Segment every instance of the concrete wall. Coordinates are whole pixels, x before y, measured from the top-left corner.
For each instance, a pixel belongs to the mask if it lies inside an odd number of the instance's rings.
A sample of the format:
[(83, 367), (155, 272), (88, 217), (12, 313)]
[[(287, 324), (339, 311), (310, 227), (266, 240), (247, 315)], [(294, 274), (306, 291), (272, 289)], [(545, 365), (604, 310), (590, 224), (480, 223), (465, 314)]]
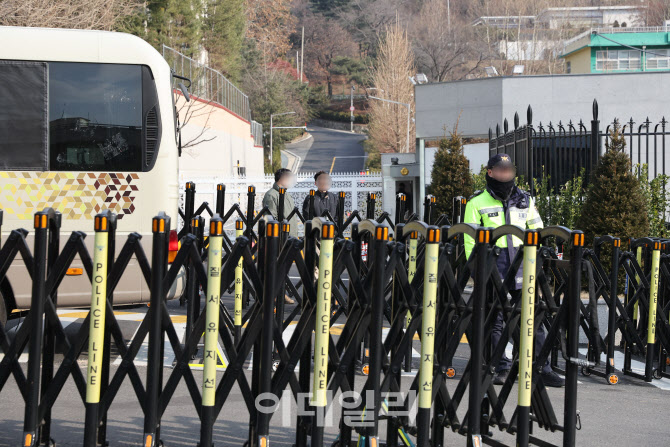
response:
[(182, 129), (182, 145), (186, 146), (188, 142), (196, 138), (199, 143), (191, 147), (184, 148), (180, 161), (180, 176), (183, 178), (209, 176), (232, 177), (237, 175), (237, 164), (239, 160), (239, 167), (246, 167), (246, 176), (260, 176), (264, 175), (263, 164), (263, 148), (254, 146), (250, 123), (237, 115), (217, 104), (194, 100), (186, 106), (183, 99), (180, 95), (177, 105), (182, 120), (188, 115), (188, 121)]
[(670, 111), (670, 89), (663, 88), (670, 80), (670, 72), (643, 72), (634, 73), (501, 77), (421, 85), (415, 86), (417, 138), (438, 138), (444, 135), (444, 128), (451, 129), (458, 121), (458, 129), (466, 137), (476, 136), (487, 137), (489, 127), (495, 129), (496, 124), (501, 124), (506, 117), (511, 129), (515, 112), (519, 113), (521, 124), (525, 124), (527, 106), (532, 104), (534, 124), (563, 121), (577, 122), (581, 119), (588, 124), (592, 118), (592, 104), (594, 99), (598, 99), (601, 128), (612, 122), (614, 118), (627, 120), (631, 117), (638, 123), (648, 117), (653, 122), (657, 122)]

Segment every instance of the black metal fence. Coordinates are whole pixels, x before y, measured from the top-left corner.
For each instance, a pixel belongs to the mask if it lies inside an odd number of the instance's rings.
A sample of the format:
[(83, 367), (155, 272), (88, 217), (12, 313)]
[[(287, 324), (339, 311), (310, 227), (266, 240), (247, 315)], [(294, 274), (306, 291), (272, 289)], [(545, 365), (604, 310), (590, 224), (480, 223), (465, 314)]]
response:
[(525, 125), (520, 125), (518, 112), (514, 117), (514, 128), (510, 130), (507, 119), (504, 120), (502, 132), (498, 124), (494, 130), (489, 129), (489, 154), (506, 153), (510, 155), (517, 166), (518, 174), (523, 175), (533, 189), (532, 179), (539, 180), (547, 175), (550, 187), (556, 190), (569, 180), (579, 175), (583, 168), (586, 174), (585, 183), (587, 184), (600, 156), (605, 153), (613, 128), (618, 125), (626, 143), (626, 151), (631, 159), (633, 170), (639, 165), (647, 165), (649, 179), (669, 173), (670, 169), (665, 153), (666, 141), (670, 136), (670, 132), (666, 128), (667, 122), (664, 117), (658, 123), (652, 123), (648, 117), (642, 122), (636, 122), (632, 117), (627, 121), (616, 120), (602, 129), (598, 116), (598, 103), (594, 98), (590, 123), (580, 120), (576, 123), (570, 120), (565, 124), (561, 121), (544, 125), (540, 122), (536, 127), (532, 122), (532, 107), (528, 105)]

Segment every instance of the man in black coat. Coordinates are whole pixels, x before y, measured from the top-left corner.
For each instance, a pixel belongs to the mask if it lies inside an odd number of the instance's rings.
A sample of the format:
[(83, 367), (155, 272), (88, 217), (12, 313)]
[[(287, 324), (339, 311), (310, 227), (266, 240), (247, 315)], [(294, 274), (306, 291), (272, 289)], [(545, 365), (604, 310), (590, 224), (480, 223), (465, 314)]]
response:
[(303, 217), (306, 219), (317, 217), (322, 217), (324, 212), (328, 211), (333, 220), (337, 219), (336, 213), (337, 211), (337, 196), (329, 191), (332, 183), (330, 175), (324, 171), (319, 171), (314, 175), (316, 189), (314, 199), (314, 206), (313, 215), (310, 211), (310, 199), (309, 194), (304, 200), (302, 208)]

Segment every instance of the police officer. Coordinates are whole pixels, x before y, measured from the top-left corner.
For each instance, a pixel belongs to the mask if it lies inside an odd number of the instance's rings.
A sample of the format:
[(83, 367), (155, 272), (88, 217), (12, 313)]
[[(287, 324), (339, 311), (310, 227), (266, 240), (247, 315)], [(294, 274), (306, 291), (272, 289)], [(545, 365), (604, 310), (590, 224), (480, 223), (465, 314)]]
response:
[[(496, 154), (490, 158), (487, 165), (486, 188), (482, 191), (477, 191), (467, 204), (464, 216), (464, 223), (471, 223), (493, 228), (508, 224), (530, 229), (542, 228), (543, 224), (531, 196), (526, 192), (518, 188), (515, 184), (516, 169), (509, 154)], [(500, 253), (496, 260), (496, 265), (501, 278), (505, 278), (522, 241), (517, 237), (509, 235), (497, 240), (496, 244), (500, 249)], [(511, 304), (515, 305), (521, 297), (522, 271), (521, 266), (514, 276), (506, 283), (511, 299)], [(564, 386), (564, 380), (552, 370), (548, 360), (542, 367), (541, 375), (545, 386), (560, 387)], [(499, 385), (504, 383), (511, 368), (511, 360), (504, 354), (496, 368), (494, 383)], [(501, 337), (504, 324), (502, 311), (499, 313), (492, 329), (492, 345), (496, 346)], [(543, 328), (538, 324), (536, 329), (535, 352), (538, 353), (545, 339)], [(466, 235), (464, 240), (465, 254), (469, 258), (474, 246), (474, 239)]]

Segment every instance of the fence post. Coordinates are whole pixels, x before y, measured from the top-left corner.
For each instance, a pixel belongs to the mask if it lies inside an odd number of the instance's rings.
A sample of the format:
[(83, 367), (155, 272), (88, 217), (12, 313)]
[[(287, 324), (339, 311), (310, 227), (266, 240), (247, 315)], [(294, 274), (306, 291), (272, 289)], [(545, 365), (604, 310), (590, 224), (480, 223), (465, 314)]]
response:
[(564, 408), (564, 430), (563, 445), (575, 445), (576, 433), (577, 389), (578, 367), (579, 332), (580, 322), (580, 304), (581, 276), (584, 240), (584, 234), (580, 231), (573, 231), (571, 236), (572, 244), (570, 258), (570, 277), (568, 286), (567, 303), (567, 352), (568, 360), (566, 364), (565, 380), (566, 386)]
[(520, 322), (519, 366), (518, 374), (517, 447), (525, 447), (529, 446), (531, 394), (532, 388), (533, 352), (535, 296), (535, 285), (537, 266), (536, 261), (539, 238), (539, 232), (535, 230), (526, 230), (523, 251), (523, 272), (522, 295)]
[[(103, 360), (100, 392), (102, 396), (106, 393), (109, 383), (109, 371), (111, 363), (111, 332), (107, 323), (107, 316), (105, 319), (105, 332), (103, 352)], [(107, 234), (108, 238), (107, 250), (108, 254), (107, 267), (107, 273), (113, 268), (115, 261), (116, 239), (117, 215), (108, 210), (105, 213), (107, 220), (107, 224), (108, 230)], [(107, 412), (98, 415), (98, 445), (106, 446), (108, 443), (106, 439), (107, 425)], [(114, 297), (112, 293), (107, 295), (107, 301), (113, 306)]]
[(645, 381), (651, 382), (653, 378), (653, 362), (656, 351), (654, 348), (656, 342), (655, 338), (657, 314), (659, 279), (659, 274), (660, 254), (661, 242), (654, 240), (653, 245), (651, 264), (651, 275), (648, 312), (647, 331), (647, 340), (645, 370)]
[(346, 192), (341, 190), (338, 194), (337, 216), (334, 217), (337, 219), (337, 228), (338, 234), (341, 238), (343, 236), (344, 228), (343, 229), (344, 223), (344, 212)]
[(314, 214), (315, 210), (314, 207), (315, 191), (314, 189), (310, 189), (309, 194), (309, 195), (308, 215), (303, 217), (307, 220), (311, 220), (314, 218)]
[[(185, 333), (189, 336), (193, 329), (193, 325), (200, 313), (200, 297), (196, 277), (195, 268), (192, 261), (189, 260), (189, 263), (186, 270), (187, 274), (186, 281), (186, 295), (187, 313)], [(205, 224), (205, 219), (200, 216), (195, 216), (191, 218), (190, 230), (191, 234), (198, 236), (202, 233), (202, 228)], [(200, 242), (201, 238), (198, 238), (198, 249), (200, 252)]]
[(467, 201), (466, 197), (458, 196), (453, 199), (452, 212), (452, 225), (462, 222), (462, 218)]
[[(410, 286), (416, 274), (417, 267), (416, 263), (417, 259), (418, 239), (418, 233), (414, 231), (410, 233), (409, 238), (408, 263), (408, 281)], [(412, 347), (410, 343), (405, 354), (405, 372), (411, 372), (412, 366)], [(406, 317), (405, 328), (408, 329), (412, 318), (411, 312), (409, 310)]]
[[(50, 385), (53, 377), (55, 350), (55, 334), (51, 323), (48, 319), (44, 319), (44, 335), (42, 351), (42, 371), (41, 396), (43, 397)], [(55, 263), (60, 251), (60, 234), (61, 220), (62, 216), (60, 212), (50, 211), (50, 217), (48, 221), (49, 230), (48, 235), (47, 262), (47, 278), (52, 273)], [(51, 407), (45, 413), (40, 423), (39, 431), (41, 444), (51, 445), (50, 433), (51, 423)], [(57, 307), (58, 294), (57, 289), (52, 291), (48, 298)]]
[(374, 193), (368, 193), (366, 216), (367, 219), (374, 219), (376, 204), (376, 194)]
[(474, 289), (471, 297), (473, 301), (472, 316), (472, 340), (469, 340), (471, 351), (471, 362), (469, 390), (468, 423), (468, 431), (467, 446), (471, 447), (481, 445), (481, 382), (483, 365), (484, 337), (484, 318), (486, 295), (488, 254), (491, 232), (490, 228), (479, 228), (476, 233), (476, 244), (474, 249), (475, 259)]
[(279, 190), (279, 197), (277, 219), (281, 223), (284, 219), (285, 214), (286, 210), (284, 208), (285, 204), (284, 202), (285, 200), (286, 188), (280, 187)]
[(366, 396), (366, 415), (371, 414), (372, 420), (367, 429), (367, 437), (371, 446), (379, 445), (378, 439), (379, 409), (381, 401), (380, 376), (383, 350), (382, 329), (384, 316), (385, 278), (386, 244), (388, 240), (388, 227), (379, 226), (375, 228), (373, 249), (372, 253), (368, 255), (368, 259), (375, 259), (370, 264), (375, 268), (369, 273), (373, 275), (373, 281), (371, 303), (371, 311), (369, 335), (369, 376), (367, 380), (371, 381), (369, 389), (372, 393), (373, 398), (372, 403), (368, 401), (369, 392)]
[(181, 236), (189, 231), (189, 225), (193, 216), (194, 212), (195, 200), (195, 183), (190, 181), (185, 184), (186, 191), (185, 191), (184, 214), (184, 225)]
[(222, 219), (225, 214), (225, 194), (226, 188), (224, 184), (221, 183), (217, 184), (216, 198), (216, 202), (215, 213), (222, 217)]
[(167, 235), (169, 234), (170, 218), (162, 212), (153, 218), (152, 227), (153, 236), (152, 243), (152, 253), (149, 322), (149, 342), (147, 364), (146, 397), (147, 399), (144, 426), (144, 437), (142, 445), (146, 447), (153, 447), (160, 443), (160, 435), (158, 402), (162, 379), (163, 362), (162, 355), (164, 341), (161, 315), (164, 297), (163, 284), (167, 261)]
[[(275, 300), (276, 296), (273, 290), (275, 282), (279, 249), (280, 223), (271, 219), (266, 225), (265, 268), (264, 274), (262, 311), (263, 327), (260, 337), (260, 350), (258, 351), (260, 372), (258, 393), (256, 399), (256, 405), (261, 406), (264, 402), (273, 401), (267, 397), (271, 392), (273, 341)], [(263, 447), (268, 445), (269, 425), (270, 415), (265, 406), (264, 411), (257, 411), (257, 426), (256, 430), (257, 438), (256, 446)]]
[(400, 192), (396, 205), (396, 217), (395, 224), (404, 223), (404, 218), (406, 210), (406, 195)]
[(429, 194), (425, 196), (424, 203), (424, 217), (423, 221), (427, 224), (430, 225), (433, 212), (433, 208), (436, 201), (435, 197), (434, 196)]
[(608, 330), (607, 351), (606, 374), (610, 383), (614, 379), (610, 376), (614, 373), (614, 353), (616, 329), (616, 317), (617, 313), (616, 306), (616, 300), (618, 300), (618, 287), (619, 261), (621, 241), (619, 237), (615, 237), (613, 241), (612, 261), (612, 265), (610, 277), (610, 296), (611, 304), (608, 310)]
[(221, 283), (221, 274), (223, 231), (223, 221), (219, 215), (215, 214), (210, 221), (209, 246), (208, 250), (207, 265), (208, 280), (206, 298), (206, 320), (203, 367), (202, 404), (201, 419), (200, 446), (212, 446), (212, 435), (216, 394), (216, 371), (219, 330), (219, 315)]
[[(243, 296), (244, 291), (243, 288), (243, 257), (240, 258), (235, 269), (235, 272), (234, 319), (235, 332), (234, 335), (235, 344), (236, 346), (239, 342), (241, 334), (242, 320)], [(236, 222), (236, 238), (243, 236), (243, 228), (244, 222), (238, 219)]]
[(26, 398), (23, 437), (25, 447), (32, 447), (36, 445), (37, 437), (39, 396), (40, 390), (40, 369), (43, 335), (44, 303), (46, 283), (47, 244), (48, 222), (49, 217), (46, 210), (35, 213), (34, 221), (35, 237), (33, 259), (32, 289), (31, 306), (30, 312), (33, 314), (32, 325), (30, 329), (29, 356), (28, 361), (27, 382), (28, 388)]
[(589, 171), (585, 174), (589, 175), (593, 170), (597, 164), (600, 157), (600, 141), (598, 113), (598, 104), (596, 99), (593, 100), (592, 110), (593, 118), (591, 122), (591, 153)]
[[(430, 431), (430, 415), (432, 404), (433, 380), (434, 371), (435, 333), (438, 277), (438, 261), (439, 255), (440, 229), (436, 227), (428, 228), (425, 248), (424, 265), (423, 302), (421, 348), (421, 357), (419, 371), (419, 399), (417, 419), (417, 447), (428, 447), (430, 443), (429, 435)], [(480, 413), (475, 413), (477, 419)], [(473, 418), (471, 410), (471, 423)]]
[(315, 332), (314, 361), (314, 372), (311, 404), (315, 410), (315, 419), (312, 425), (311, 445), (318, 446), (323, 445), (325, 409), (327, 405), (328, 357), (331, 303), (333, 251), (335, 228), (334, 224), (330, 222), (324, 222), (321, 228), (321, 244), (319, 260), (319, 275), (317, 285), (317, 294)]
[(108, 252), (109, 239), (108, 235), (109, 229), (107, 213), (101, 213), (94, 218), (94, 228), (95, 234), (94, 247), (91, 304), (89, 315), (89, 333), (87, 379), (85, 410), (85, 422), (84, 445), (96, 445), (96, 437), (98, 425), (98, 416), (102, 376), (102, 366), (105, 346), (104, 342), (106, 326), (105, 322), (106, 314), (106, 299), (108, 263), (109, 259)]
[(253, 228), (254, 218), (255, 196), (255, 186), (251, 185), (248, 188), (247, 212), (246, 223), (246, 229), (245, 236), (249, 239), (249, 243), (252, 244), (253, 242), (252, 234)]

